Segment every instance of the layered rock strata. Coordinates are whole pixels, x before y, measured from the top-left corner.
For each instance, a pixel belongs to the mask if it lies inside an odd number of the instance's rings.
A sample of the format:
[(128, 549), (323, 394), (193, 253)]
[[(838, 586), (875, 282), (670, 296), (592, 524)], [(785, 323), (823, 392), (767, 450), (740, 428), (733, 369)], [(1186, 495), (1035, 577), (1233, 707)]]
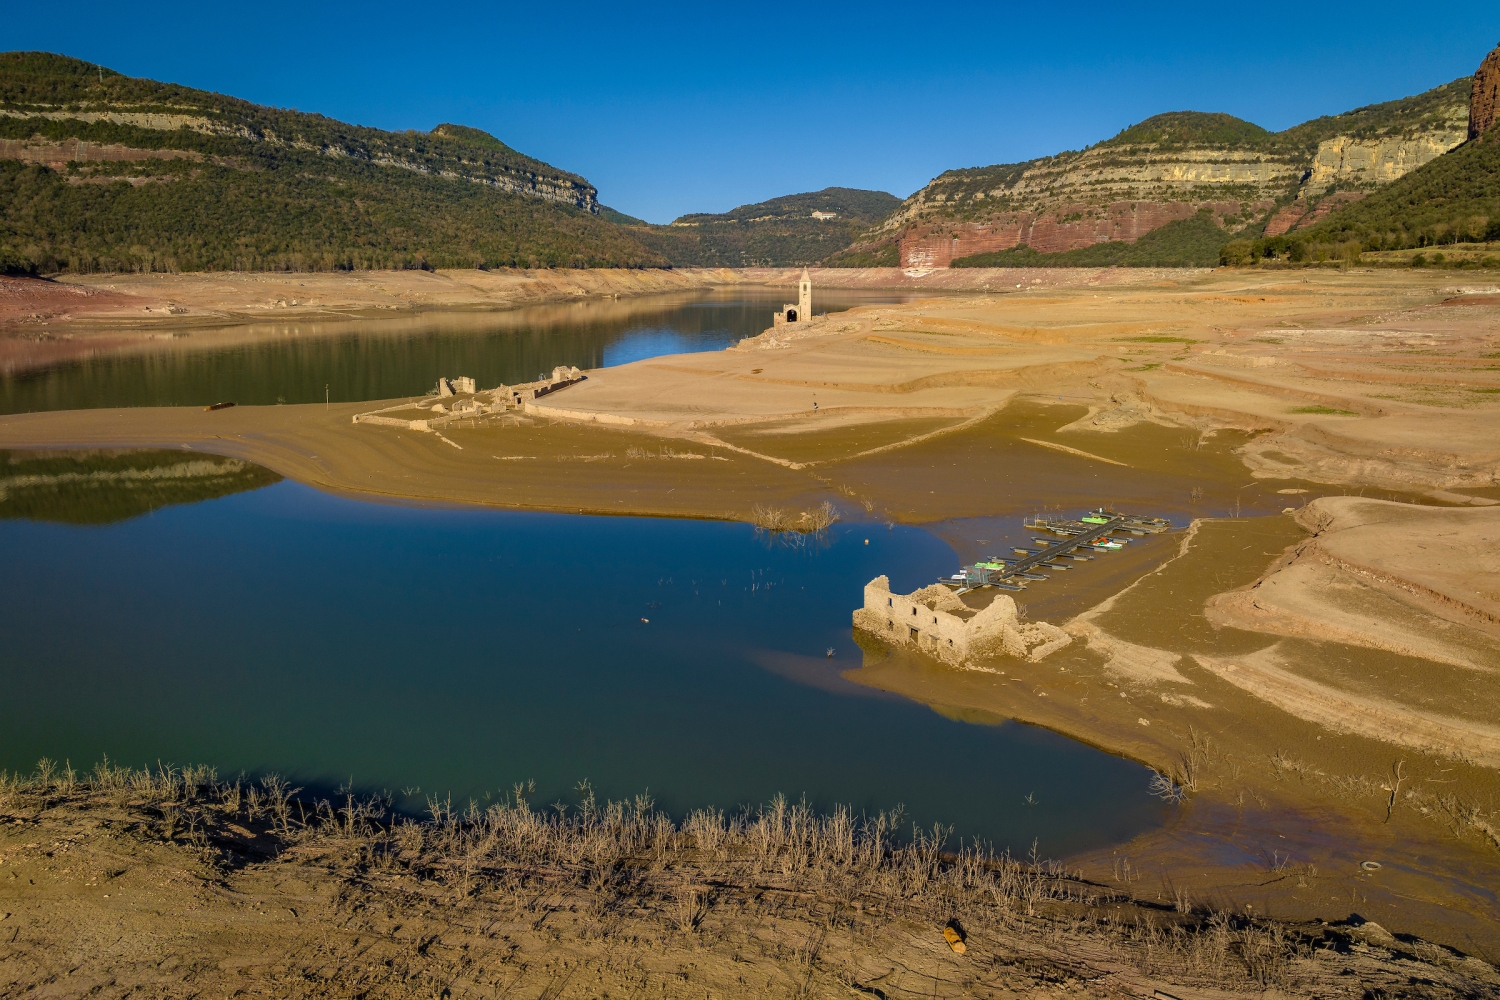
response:
[(1495, 126), (1500, 110), (1500, 46), (1496, 46), (1482, 62), (1475, 74), (1469, 108), (1468, 139), (1476, 138)]
[(1493, 121), (1500, 58), (1492, 55), (1476, 78), (1472, 103), (1469, 79), (1456, 81), (1420, 95), (1318, 119), (1275, 134), (1227, 115), (1180, 112), (1157, 116), (1093, 147), (1021, 163), (950, 171), (933, 180), (851, 248), (851, 253), (866, 253), (895, 244), (903, 268), (940, 268), (959, 258), (1024, 246), (1040, 253), (1060, 253), (1112, 241), (1129, 242), (1207, 208), (1226, 234), (1270, 220), (1269, 236), (1314, 223), (1336, 207), (1399, 178), (1454, 148), (1469, 135), (1471, 102), (1480, 121)]

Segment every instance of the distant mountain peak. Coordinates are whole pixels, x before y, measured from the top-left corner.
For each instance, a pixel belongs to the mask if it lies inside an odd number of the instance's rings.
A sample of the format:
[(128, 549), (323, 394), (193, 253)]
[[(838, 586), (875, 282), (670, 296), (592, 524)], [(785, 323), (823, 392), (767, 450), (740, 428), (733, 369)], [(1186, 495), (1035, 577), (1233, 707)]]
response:
[(1255, 146), (1274, 134), (1255, 124), (1225, 113), (1188, 111), (1177, 111), (1155, 115), (1138, 124), (1129, 127), (1099, 145), (1128, 145), (1215, 146), (1220, 145)]
[(513, 149), (489, 133), (473, 127), (449, 123), (442, 123), (432, 129), (432, 134), (462, 140), (471, 144), (488, 147), (500, 151), (513, 152)]

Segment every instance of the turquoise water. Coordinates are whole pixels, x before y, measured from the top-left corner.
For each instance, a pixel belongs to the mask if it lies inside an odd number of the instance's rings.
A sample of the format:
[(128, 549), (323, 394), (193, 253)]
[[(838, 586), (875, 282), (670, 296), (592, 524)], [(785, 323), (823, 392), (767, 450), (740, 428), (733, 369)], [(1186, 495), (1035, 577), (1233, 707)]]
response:
[[(137, 342), (136, 346), (34, 370), (0, 374), (0, 413), (124, 406), (206, 405), (224, 400), (246, 405), (323, 402), (326, 390), (334, 402), (399, 398), (428, 392), (439, 376), (468, 375), (485, 387), (529, 381), (561, 364), (593, 369), (669, 354), (719, 350), (772, 325), (772, 315), (793, 290), (757, 287), (623, 300), (594, 300), (489, 313), (430, 313), (387, 320), (267, 323), (221, 330), (180, 331), (176, 339)], [(816, 291), (813, 308), (822, 313), (912, 298), (899, 292)]]
[(865, 581), (882, 572), (903, 592), (953, 570), (958, 557), (937, 535), (915, 528), (838, 524), (824, 539), (783, 545), (740, 524), (384, 506), (331, 497), (289, 481), (95, 527), (0, 519), (0, 768), (28, 769), (43, 755), (86, 768), (105, 754), (124, 764), (208, 762), (224, 773), (278, 771), (306, 788), (389, 789), (414, 807), (430, 794), (482, 801), (517, 782), (535, 781), (535, 802), (568, 801), (581, 779), (611, 798), (647, 792), (670, 811), (761, 803), (777, 793), (872, 811), (904, 805), (911, 821), (952, 824), (957, 835), (1055, 855), (1121, 842), (1164, 821), (1166, 806), (1147, 795), (1147, 770), (1041, 729), (957, 722), (911, 702), (855, 685), (840, 675), (862, 662), (849, 622)]

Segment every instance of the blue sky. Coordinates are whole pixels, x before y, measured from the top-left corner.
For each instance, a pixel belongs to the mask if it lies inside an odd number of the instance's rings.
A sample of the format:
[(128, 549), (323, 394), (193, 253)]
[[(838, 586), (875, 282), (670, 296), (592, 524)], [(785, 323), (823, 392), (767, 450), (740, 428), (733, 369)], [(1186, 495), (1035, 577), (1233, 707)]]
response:
[(590, 178), (605, 204), (654, 222), (831, 185), (884, 189), (903, 197), (945, 169), (1021, 160), (1090, 144), (1157, 112), (1186, 109), (1229, 112), (1271, 129), (1424, 90), (1472, 72), (1500, 38), (1500, 3), (1482, 2), (1267, 5), (991, 4), (482, 4), (180, 4), (126, 5), (79, 0), (63, 7), (13, 4), (0, 24), (0, 48), (58, 51), (124, 71), (387, 129), (427, 129), (446, 120), (483, 128), (519, 150)]

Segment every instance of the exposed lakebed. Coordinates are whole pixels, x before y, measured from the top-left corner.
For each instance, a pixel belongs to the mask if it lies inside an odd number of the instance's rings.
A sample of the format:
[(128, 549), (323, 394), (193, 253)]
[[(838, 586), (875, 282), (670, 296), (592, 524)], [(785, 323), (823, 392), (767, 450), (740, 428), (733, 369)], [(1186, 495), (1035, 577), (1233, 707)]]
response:
[(673, 812), (710, 804), (731, 810), (781, 794), (871, 811), (905, 805), (908, 820), (1025, 852), (1033, 842), (1051, 856), (1115, 844), (1162, 823), (1167, 807), (1149, 796), (1146, 769), (1046, 731), (1010, 723), (973, 725), (849, 682), (840, 673), (862, 664), (849, 622), (864, 582), (883, 571), (902, 590), (952, 571), (957, 555), (936, 535), (923, 529), (840, 523), (821, 538), (774, 539), (741, 524), (385, 506), (337, 498), (285, 481), (94, 527), (24, 519), (0, 520), (0, 631), (7, 637), (0, 669), (0, 767), (28, 770), (43, 754), (86, 767), (104, 755), (129, 764), (207, 762), (225, 773), (278, 771), (307, 787), (389, 789), (413, 809), (433, 794), (465, 803), (535, 780), (534, 802), (570, 801), (582, 779), (609, 798), (647, 793)]
[[(324, 402), (325, 396), (335, 402), (390, 399), (428, 392), (439, 376), (472, 375), (483, 387), (529, 381), (561, 364), (592, 370), (663, 355), (720, 350), (771, 326), (773, 312), (796, 292), (783, 288), (748, 287), (617, 300), (596, 299), (494, 312), (434, 312), (388, 319), (274, 322), (201, 330), (185, 328), (150, 335), (127, 333), (116, 339), (101, 337), (96, 353), (48, 366), (0, 376), (0, 413), (134, 406), (188, 406), (230, 401), (245, 405)], [(917, 296), (899, 292), (835, 290), (814, 293), (816, 312), (837, 312), (857, 306), (907, 301)]]

